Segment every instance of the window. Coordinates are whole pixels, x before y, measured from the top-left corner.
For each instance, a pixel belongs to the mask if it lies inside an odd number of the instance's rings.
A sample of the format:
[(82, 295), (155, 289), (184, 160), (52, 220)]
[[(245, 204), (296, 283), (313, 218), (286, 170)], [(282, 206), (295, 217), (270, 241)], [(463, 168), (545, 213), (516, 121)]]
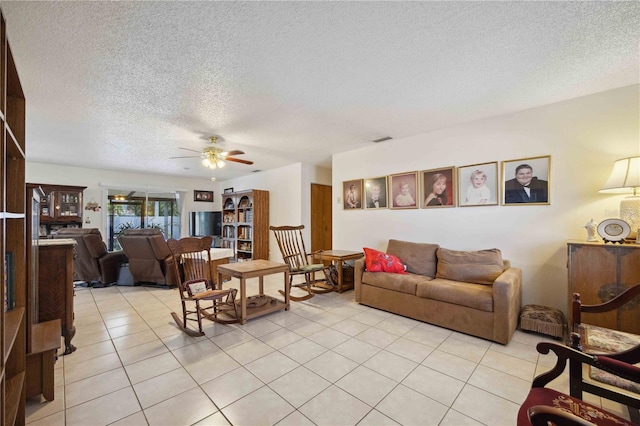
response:
[(160, 228), (164, 234), (165, 238), (180, 238), (180, 212), (178, 204), (178, 198), (176, 193), (165, 193), (112, 189), (108, 189), (108, 207), (107, 228), (108, 250), (121, 250), (117, 237), (121, 232), (127, 229), (152, 228)]

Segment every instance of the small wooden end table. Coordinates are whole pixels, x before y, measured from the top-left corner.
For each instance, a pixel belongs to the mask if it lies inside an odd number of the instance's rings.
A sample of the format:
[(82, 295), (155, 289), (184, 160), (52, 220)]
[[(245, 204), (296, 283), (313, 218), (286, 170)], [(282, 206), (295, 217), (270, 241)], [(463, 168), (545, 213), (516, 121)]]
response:
[(327, 250), (315, 253), (315, 257), (321, 260), (335, 262), (336, 267), (338, 274), (338, 285), (336, 290), (340, 293), (346, 290), (354, 288), (353, 282), (349, 285), (344, 285), (343, 280), (343, 262), (347, 260), (355, 260), (363, 257), (364, 253), (359, 251), (337, 250)]
[[(266, 260), (252, 260), (252, 261), (232, 263), (230, 264), (217, 265), (218, 283), (223, 282), (223, 275), (238, 278), (240, 281), (240, 323), (244, 325), (250, 319), (280, 310), (289, 310), (290, 306), (289, 293), (289, 269), (287, 265), (283, 263), (279, 263)], [(285, 301), (280, 299), (264, 295), (264, 290), (263, 277), (267, 275), (275, 274), (284, 272), (284, 289)], [(259, 277), (259, 295), (270, 298), (269, 303), (255, 308), (247, 308), (246, 279), (255, 277)], [(220, 283), (217, 288), (221, 288)]]

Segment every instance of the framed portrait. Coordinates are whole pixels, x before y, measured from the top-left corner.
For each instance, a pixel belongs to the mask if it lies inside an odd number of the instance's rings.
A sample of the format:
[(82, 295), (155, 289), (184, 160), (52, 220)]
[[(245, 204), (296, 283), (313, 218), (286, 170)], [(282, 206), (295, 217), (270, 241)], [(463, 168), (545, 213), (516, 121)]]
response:
[(550, 205), (550, 156), (534, 157), (503, 161), (502, 164), (502, 205)]
[(365, 199), (365, 209), (383, 209), (388, 208), (387, 183), (387, 176), (379, 177), (364, 179)]
[(214, 195), (213, 191), (194, 190), (194, 201), (205, 202), (213, 202)]
[(418, 191), (418, 183), (417, 179), (418, 171), (390, 175), (389, 187), (391, 198), (390, 205), (392, 209), (414, 209), (418, 207), (417, 201)]
[(457, 188), (456, 183), (455, 166), (435, 169), (421, 171), (421, 182), (422, 186), (421, 203), (421, 208), (432, 208), (455, 207), (456, 193)]
[(230, 188), (225, 188), (223, 191), (224, 194), (232, 193), (234, 192), (234, 188), (232, 187)]
[(488, 163), (476, 164), (458, 167), (458, 206), (462, 207), (498, 205), (499, 194), (498, 191), (498, 162), (490, 162)]
[(364, 180), (360, 179), (355, 180), (343, 181), (343, 209), (347, 210), (362, 209), (362, 193), (363, 181)]

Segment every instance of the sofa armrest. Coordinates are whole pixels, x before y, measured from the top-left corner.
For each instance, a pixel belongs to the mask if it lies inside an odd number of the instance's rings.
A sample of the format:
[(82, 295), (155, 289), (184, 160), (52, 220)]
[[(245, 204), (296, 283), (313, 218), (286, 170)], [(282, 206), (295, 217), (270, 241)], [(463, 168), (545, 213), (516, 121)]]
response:
[(354, 283), (355, 303), (359, 303), (361, 299), (361, 294), (362, 276), (365, 269), (365, 257), (357, 259), (354, 264)]
[(506, 344), (517, 327), (522, 300), (522, 292), (521, 287), (522, 277), (522, 273), (521, 269), (512, 267), (504, 271), (493, 283), (494, 315), (494, 340), (501, 343)]
[(123, 251), (116, 251), (112, 252), (109, 252), (98, 260), (103, 281), (106, 284), (112, 283), (117, 281), (118, 277), (119, 267), (123, 264), (128, 262), (128, 258), (126, 256)]

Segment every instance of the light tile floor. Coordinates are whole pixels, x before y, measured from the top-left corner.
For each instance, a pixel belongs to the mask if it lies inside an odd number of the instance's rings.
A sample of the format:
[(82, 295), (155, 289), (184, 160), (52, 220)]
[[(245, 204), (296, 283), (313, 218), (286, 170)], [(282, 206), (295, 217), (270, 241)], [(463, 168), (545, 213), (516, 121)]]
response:
[[(292, 302), (290, 312), (282, 311), (249, 321), (246, 325), (221, 325), (206, 321), (206, 337), (188, 337), (174, 325), (170, 312), (181, 310), (177, 291), (143, 287), (112, 287), (99, 289), (77, 288), (75, 300), (76, 352), (58, 358), (55, 371), (55, 401), (49, 402), (36, 398), (28, 400), (26, 422), (32, 425), (392, 425), (514, 425), (519, 406), (528, 393), (533, 377), (553, 365), (552, 355), (539, 355), (534, 346), (545, 337), (518, 331), (506, 346), (356, 304), (353, 292), (321, 294), (305, 302)], [(282, 284), (281, 276), (265, 277), (265, 293), (277, 296)], [(556, 380), (553, 387), (568, 393), (568, 379), (565, 374)], [(606, 400), (607, 409), (627, 418), (624, 407)], [(257, 292), (257, 280), (248, 282), (249, 294)], [(601, 398), (587, 395), (590, 403), (602, 404)], [(237, 280), (225, 285), (238, 287)]]

